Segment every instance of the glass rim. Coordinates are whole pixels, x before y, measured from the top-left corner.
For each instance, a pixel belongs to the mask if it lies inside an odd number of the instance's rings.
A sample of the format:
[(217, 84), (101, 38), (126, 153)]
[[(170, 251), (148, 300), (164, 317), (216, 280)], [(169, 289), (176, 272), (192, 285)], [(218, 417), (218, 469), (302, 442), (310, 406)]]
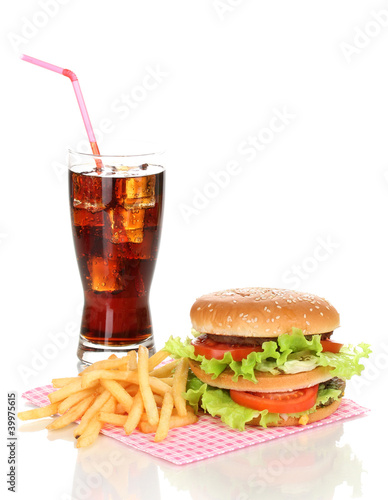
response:
[(71, 148), (68, 148), (68, 153), (71, 154), (76, 155), (87, 158), (131, 158), (161, 155), (165, 153), (165, 150), (161, 149), (157, 149), (150, 151), (136, 153), (126, 154), (103, 154), (97, 155), (93, 153), (88, 153), (77, 151)]

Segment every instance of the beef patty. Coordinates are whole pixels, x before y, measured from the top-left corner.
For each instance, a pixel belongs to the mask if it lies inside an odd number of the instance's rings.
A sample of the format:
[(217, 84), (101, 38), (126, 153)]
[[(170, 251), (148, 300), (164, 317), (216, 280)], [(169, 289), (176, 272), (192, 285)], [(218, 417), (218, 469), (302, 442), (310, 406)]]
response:
[[(278, 339), (275, 337), (263, 337), (257, 338), (253, 337), (231, 336), (226, 335), (206, 334), (208, 338), (216, 342), (229, 344), (234, 345), (259, 346), (268, 341), (275, 341)], [(321, 334), (321, 340), (329, 340), (333, 332), (329, 332)], [(312, 340), (313, 335), (304, 335), (307, 340)]]

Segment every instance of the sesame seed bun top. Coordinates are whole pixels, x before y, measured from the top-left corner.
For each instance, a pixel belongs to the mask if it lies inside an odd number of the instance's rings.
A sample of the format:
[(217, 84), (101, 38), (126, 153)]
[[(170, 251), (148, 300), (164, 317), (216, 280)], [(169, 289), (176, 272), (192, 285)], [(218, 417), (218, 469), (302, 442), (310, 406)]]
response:
[(269, 288), (240, 288), (216, 292), (204, 295), (196, 300), (192, 307), (190, 312), (193, 328), (202, 333), (249, 337), (277, 337), (282, 334), (291, 332), (293, 327), (301, 329), (305, 335), (326, 333), (332, 331), (339, 326), (339, 315), (336, 309), (325, 299), (312, 294), (292, 290)]

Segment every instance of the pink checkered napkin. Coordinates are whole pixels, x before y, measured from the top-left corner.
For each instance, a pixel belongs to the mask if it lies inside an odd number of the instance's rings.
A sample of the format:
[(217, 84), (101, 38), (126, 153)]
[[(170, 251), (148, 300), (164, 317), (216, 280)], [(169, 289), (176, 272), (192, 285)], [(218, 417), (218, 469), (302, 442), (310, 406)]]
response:
[[(244, 432), (231, 429), (222, 423), (219, 418), (214, 418), (208, 415), (200, 416), (199, 421), (195, 424), (170, 430), (167, 439), (158, 444), (153, 441), (154, 434), (146, 434), (136, 431), (128, 437), (121, 428), (107, 425), (100, 432), (137, 449), (179, 465), (185, 464), (211, 457), (277, 438), (297, 433), (309, 429), (325, 425), (345, 419), (367, 413), (369, 410), (344, 397), (338, 410), (326, 419), (305, 426), (264, 428), (247, 426)], [(37, 406), (43, 406), (50, 403), (46, 395), (53, 391), (53, 385), (47, 385), (25, 392), (22, 396)]]

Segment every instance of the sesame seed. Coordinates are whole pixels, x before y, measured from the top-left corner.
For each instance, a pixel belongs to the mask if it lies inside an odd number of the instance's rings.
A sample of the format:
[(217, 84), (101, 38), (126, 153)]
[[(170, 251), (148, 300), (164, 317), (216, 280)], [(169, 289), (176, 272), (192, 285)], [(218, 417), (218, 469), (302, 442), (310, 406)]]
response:
[(307, 317), (305, 313), (304, 316), (305, 319)]
[(269, 317), (266, 321), (268, 324), (270, 321)]
[(269, 332), (270, 330), (270, 328), (268, 328), (264, 331)]
[(279, 319), (280, 317), (281, 316), (276, 316), (276, 319)]
[(243, 313), (242, 313), (238, 315), (240, 316), (238, 317), (243, 317)]
[(214, 309), (210, 309), (209, 312), (212, 312), (213, 310)]
[(199, 307), (198, 306), (197, 311), (200, 311), (201, 309), (201, 307)]
[(308, 322), (307, 320), (306, 323), (309, 327), (310, 323), (309, 320)]
[(282, 307), (279, 305), (277, 305), (277, 308), (281, 309)]
[(208, 304), (209, 309), (210, 308), (212, 304), (210, 304), (212, 303)]
[(319, 306), (315, 306), (316, 309), (319, 309)]
[(267, 310), (267, 306), (265, 306), (264, 309), (265, 312)]
[(324, 313), (320, 312), (320, 315), (323, 316), (323, 314)]
[(313, 308), (310, 308), (311, 313), (313, 310)]

